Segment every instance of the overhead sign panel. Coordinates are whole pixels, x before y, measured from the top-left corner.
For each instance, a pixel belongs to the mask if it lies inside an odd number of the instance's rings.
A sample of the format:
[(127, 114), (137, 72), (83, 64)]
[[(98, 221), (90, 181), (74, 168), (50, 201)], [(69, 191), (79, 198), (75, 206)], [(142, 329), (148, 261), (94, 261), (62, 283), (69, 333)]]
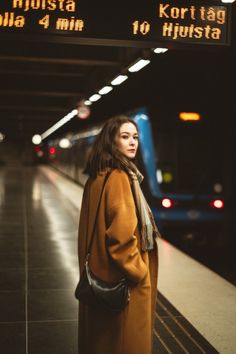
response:
[(81, 43), (88, 43), (92, 40), (94, 44), (116, 45), (141, 43), (147, 47), (162, 43), (180, 43), (224, 45), (230, 44), (230, 28), (231, 6), (223, 4), (219, 1), (160, 1), (148, 0), (135, 1), (131, 0), (124, 2), (120, 1), (62, 0), (1, 0), (0, 5), (0, 34), (6, 34), (41, 35), (41, 38), (51, 35), (55, 37), (65, 36), (69, 38), (74, 38)]

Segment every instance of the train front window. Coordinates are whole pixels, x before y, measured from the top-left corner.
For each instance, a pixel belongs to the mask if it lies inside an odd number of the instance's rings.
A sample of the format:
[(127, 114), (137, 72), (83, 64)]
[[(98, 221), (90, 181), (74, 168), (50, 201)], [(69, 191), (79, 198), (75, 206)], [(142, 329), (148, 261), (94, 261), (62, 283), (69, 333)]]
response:
[(157, 177), (163, 192), (178, 193), (222, 193), (222, 154), (223, 150), (218, 143), (216, 138), (205, 134), (199, 134), (199, 132), (190, 130), (186, 131), (184, 130), (180, 132), (160, 133), (156, 136), (155, 141), (157, 157)]

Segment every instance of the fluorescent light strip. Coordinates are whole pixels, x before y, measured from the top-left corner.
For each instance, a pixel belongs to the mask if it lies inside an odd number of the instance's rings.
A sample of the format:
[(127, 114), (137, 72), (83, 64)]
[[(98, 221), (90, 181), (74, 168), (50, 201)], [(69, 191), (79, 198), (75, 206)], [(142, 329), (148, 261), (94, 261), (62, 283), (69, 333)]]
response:
[(84, 104), (88, 106), (92, 104), (92, 102), (88, 100), (86, 100), (85, 99)]
[(97, 94), (92, 95), (90, 98), (89, 96), (89, 101), (94, 102), (98, 101), (101, 97), (101, 95)]
[(167, 51), (169, 50), (166, 48), (155, 48), (153, 51), (158, 54), (161, 54), (166, 52)]
[(85, 138), (94, 136), (98, 135), (101, 130), (101, 128), (94, 128), (92, 131), (79, 133), (73, 136), (72, 141), (74, 141), (78, 140), (82, 138)]
[(131, 72), (137, 72), (150, 63), (150, 60), (148, 60), (140, 59), (140, 60), (128, 68), (128, 71)]
[(112, 89), (113, 91), (113, 87), (111, 86), (104, 86), (99, 92), (99, 94), (103, 95), (109, 93)]
[(77, 115), (78, 111), (79, 110), (75, 109), (69, 113), (54, 125), (46, 131), (43, 133), (41, 135), (42, 140), (44, 139), (54, 132), (70, 120), (75, 116)]
[(111, 84), (115, 86), (115, 85), (119, 85), (120, 84), (129, 78), (128, 77), (127, 75), (118, 75), (116, 78), (111, 81)]

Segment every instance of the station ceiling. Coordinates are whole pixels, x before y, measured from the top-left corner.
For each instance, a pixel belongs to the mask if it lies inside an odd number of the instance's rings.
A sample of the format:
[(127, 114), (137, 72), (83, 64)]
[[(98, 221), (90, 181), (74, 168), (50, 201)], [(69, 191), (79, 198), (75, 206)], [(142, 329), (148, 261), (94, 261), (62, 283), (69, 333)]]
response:
[[(178, 102), (185, 95), (190, 98), (190, 94), (197, 100), (199, 92), (204, 99), (204, 105), (210, 98), (212, 105), (222, 98), (233, 109), (233, 100), (236, 96), (235, 86), (230, 90), (228, 85), (235, 82), (236, 44), (235, 36), (236, 32), (235, 21), (236, 13), (234, 5), (233, 11), (232, 34), (232, 43), (230, 47), (215, 49), (206, 47), (200, 50), (196, 47), (175, 50), (171, 50), (165, 55), (157, 56), (148, 48), (109, 46), (81, 45), (69, 43), (30, 41), (25, 39), (19, 40), (1, 38), (0, 53), (0, 130), (10, 139), (18, 141), (30, 141), (35, 132), (41, 134), (77, 106), (81, 100), (88, 97), (109, 82), (128, 65), (140, 57), (152, 58), (151, 64), (141, 72), (134, 75), (132, 79), (121, 87), (116, 89), (110, 96), (94, 104), (92, 108), (99, 118), (106, 111), (107, 115), (116, 113), (123, 109), (128, 109), (128, 102), (132, 96), (136, 96), (133, 105), (141, 104), (151, 96), (158, 102), (164, 98), (168, 105), (168, 99)], [(78, 121), (71, 123), (71, 129), (81, 129), (86, 124)], [(117, 101), (118, 110), (113, 109)], [(120, 95), (120, 102), (116, 99)]]
[(93, 93), (96, 89), (100, 89), (104, 83), (118, 73), (124, 64), (137, 55), (138, 50), (130, 48), (108, 47), (100, 47), (55, 43), (46, 43), (22, 41), (1, 41), (0, 54), (0, 78), (1, 82), (0, 95), (0, 109), (1, 129), (15, 138), (21, 136), (27, 138), (36, 132), (42, 133), (66, 114), (76, 107), (81, 99)]

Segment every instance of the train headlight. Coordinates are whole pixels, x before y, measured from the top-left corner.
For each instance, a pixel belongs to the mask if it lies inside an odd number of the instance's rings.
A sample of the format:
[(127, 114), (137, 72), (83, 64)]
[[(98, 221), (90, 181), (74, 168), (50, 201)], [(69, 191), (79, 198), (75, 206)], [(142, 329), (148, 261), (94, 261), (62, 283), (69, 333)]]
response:
[(165, 208), (171, 208), (173, 204), (172, 200), (168, 198), (164, 198), (162, 201), (162, 206)]
[(211, 202), (211, 206), (218, 209), (222, 209), (224, 207), (224, 203), (223, 200), (217, 199), (216, 199)]

